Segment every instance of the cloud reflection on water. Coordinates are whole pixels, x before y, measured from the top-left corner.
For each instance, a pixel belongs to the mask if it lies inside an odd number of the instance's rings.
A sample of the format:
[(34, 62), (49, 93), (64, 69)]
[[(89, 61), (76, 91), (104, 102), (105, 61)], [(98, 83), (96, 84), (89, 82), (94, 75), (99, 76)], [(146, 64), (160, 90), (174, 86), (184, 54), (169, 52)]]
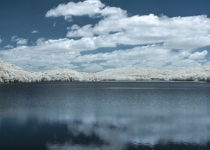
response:
[[(166, 89), (156, 88), (144, 90), (145, 89), (126, 89), (120, 88), (104, 89), (96, 87), (92, 89), (87, 89), (75, 88), (70, 90), (66, 87), (55, 94), (51, 91), (47, 96), (43, 97), (43, 91), (39, 92), (33, 88), (33, 93), (36, 92), (36, 97), (31, 97), (30, 90), (22, 96), (18, 100), (14, 100), (0, 101), (1, 105), (0, 132), (0, 139), (4, 139), (3, 135), (9, 136), (19, 139), (18, 134), (15, 137), (13, 133), (18, 133), (19, 129), (23, 130), (28, 128), (29, 133), (25, 132), (19, 134), (31, 137), (42, 139), (42, 143), (45, 143), (45, 147), (51, 150), (76, 149), (128, 149), (128, 147), (135, 147), (145, 146), (148, 148), (156, 147), (159, 145), (163, 145), (167, 146), (171, 143), (175, 145), (188, 145), (192, 150), (194, 146), (209, 147), (210, 137), (210, 106), (208, 89), (198, 86), (198, 89), (189, 88), (189, 90), (171, 89)], [(37, 141), (32, 138), (32, 141)], [(41, 137), (45, 137), (43, 140)], [(11, 128), (14, 132), (12, 133)]]

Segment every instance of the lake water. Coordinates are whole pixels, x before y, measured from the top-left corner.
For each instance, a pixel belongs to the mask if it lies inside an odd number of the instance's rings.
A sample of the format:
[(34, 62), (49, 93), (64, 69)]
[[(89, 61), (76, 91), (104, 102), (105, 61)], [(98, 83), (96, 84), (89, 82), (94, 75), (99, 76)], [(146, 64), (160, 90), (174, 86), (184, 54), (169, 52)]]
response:
[(174, 150), (178, 149), (181, 150), (210, 150), (210, 83), (180, 82), (83, 82), (71, 82), (57, 83), (53, 83), (14, 84), (0, 84), (0, 150), (163, 150), (167, 149)]

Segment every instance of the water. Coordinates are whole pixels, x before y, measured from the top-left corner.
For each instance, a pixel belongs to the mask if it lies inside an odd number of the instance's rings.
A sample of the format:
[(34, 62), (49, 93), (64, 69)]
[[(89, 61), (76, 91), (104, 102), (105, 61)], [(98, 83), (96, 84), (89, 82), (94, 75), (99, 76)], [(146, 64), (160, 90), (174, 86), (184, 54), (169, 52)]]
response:
[(210, 83), (178, 82), (125, 82), (121, 83), (117, 82), (72, 82), (70, 83), (45, 83), (23, 84), (0, 84), (0, 150), (99, 150), (160, 150), (164, 149), (181, 150), (210, 150)]

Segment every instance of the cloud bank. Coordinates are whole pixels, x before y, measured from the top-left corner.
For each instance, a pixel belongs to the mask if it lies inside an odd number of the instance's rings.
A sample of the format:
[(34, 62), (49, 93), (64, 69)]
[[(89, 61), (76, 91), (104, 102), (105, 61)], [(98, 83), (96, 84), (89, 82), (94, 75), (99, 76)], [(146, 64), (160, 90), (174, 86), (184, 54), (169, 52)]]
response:
[[(70, 21), (74, 24), (68, 27), (66, 33), (66, 37), (58, 39), (45, 39), (41, 38), (37, 40), (35, 46), (27, 46), (27, 40), (20, 38), (16, 40), (18, 46), (12, 49), (0, 51), (0, 57), (2, 60), (10, 62), (19, 66), (26, 70), (34, 70), (32, 71), (62, 68), (68, 68), (75, 69), (79, 71), (87, 71), (94, 72), (109, 68), (130, 67), (145, 67), (158, 68), (177, 69), (205, 65), (209, 65), (208, 51), (205, 47), (210, 46), (210, 20), (206, 15), (179, 17), (157, 16), (153, 14), (145, 15), (133, 15), (129, 16), (126, 10), (116, 7), (107, 6), (99, 0), (84, 0), (86, 1), (76, 3), (74, 2), (70, 2), (66, 4), (61, 4), (54, 8), (47, 11), (46, 14), (46, 20), (50, 17), (63, 17), (67, 22)], [(85, 24), (84, 26), (80, 26), (71, 18), (86, 16), (94, 20), (96, 17), (99, 21), (95, 24)], [(123, 45), (119, 49), (118, 45)], [(105, 49), (102, 51), (98, 51), (101, 49)]]

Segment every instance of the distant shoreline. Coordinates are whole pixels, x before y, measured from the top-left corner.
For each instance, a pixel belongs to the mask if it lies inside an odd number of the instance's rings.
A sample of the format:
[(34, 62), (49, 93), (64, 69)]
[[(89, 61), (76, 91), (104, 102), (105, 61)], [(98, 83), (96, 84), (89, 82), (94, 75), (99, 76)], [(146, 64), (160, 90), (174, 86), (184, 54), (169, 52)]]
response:
[(210, 66), (202, 66), (191, 68), (184, 69), (175, 71), (163, 69), (147, 68), (127, 68), (109, 69), (95, 73), (79, 72), (69, 69), (64, 69), (50, 70), (42, 72), (31, 72), (25, 71), (18, 67), (12, 64), (5, 62), (0, 61), (0, 83), (25, 83), (48, 82), (210, 82)]
[(179, 80), (181, 81), (160, 81), (156, 80), (148, 81), (132, 81), (126, 80), (128, 81), (124, 81), (118, 80), (120, 81), (48, 81), (32, 82), (0, 82), (0, 84), (28, 84), (43, 83), (160, 83), (158, 82), (163, 83), (180, 83), (178, 82), (183, 83), (210, 83), (210, 81), (187, 81), (181, 80), (183, 81)]

